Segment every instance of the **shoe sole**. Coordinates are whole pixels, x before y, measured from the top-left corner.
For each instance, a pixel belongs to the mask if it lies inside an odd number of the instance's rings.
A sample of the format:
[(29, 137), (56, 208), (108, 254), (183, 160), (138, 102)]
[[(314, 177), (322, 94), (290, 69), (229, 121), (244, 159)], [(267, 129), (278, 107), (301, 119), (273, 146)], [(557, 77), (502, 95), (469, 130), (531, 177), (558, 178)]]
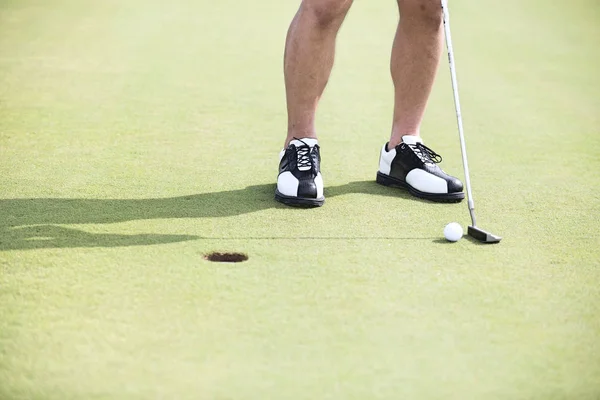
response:
[(407, 189), (410, 194), (416, 197), (436, 202), (449, 203), (457, 203), (462, 201), (465, 197), (464, 192), (450, 193), (435, 194), (422, 192), (416, 189), (405, 182), (378, 172), (376, 180), (377, 183), (385, 186), (399, 188)]
[(323, 205), (325, 200), (324, 197), (319, 199), (314, 199), (308, 198), (287, 196), (282, 194), (276, 189), (275, 196), (275, 200), (286, 205), (294, 207), (303, 208), (312, 208), (319, 207)]

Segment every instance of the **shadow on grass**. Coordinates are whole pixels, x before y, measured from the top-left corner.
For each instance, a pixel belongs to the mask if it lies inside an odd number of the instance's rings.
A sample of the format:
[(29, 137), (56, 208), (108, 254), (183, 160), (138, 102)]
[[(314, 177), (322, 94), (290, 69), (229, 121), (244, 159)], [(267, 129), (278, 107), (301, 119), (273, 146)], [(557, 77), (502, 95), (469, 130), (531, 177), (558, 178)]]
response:
[(140, 234), (129, 235), (88, 233), (80, 230), (52, 225), (36, 225), (0, 231), (0, 250), (28, 250), (48, 248), (103, 247), (125, 247), (142, 245), (165, 244), (198, 239), (198, 236), (186, 235)]
[[(0, 250), (85, 247), (111, 247), (162, 244), (201, 239), (201, 237), (186, 235), (152, 234), (125, 235), (113, 234), (97, 234), (55, 225), (90, 224), (108, 224), (136, 220), (182, 218), (210, 218), (234, 216), (272, 208), (288, 208), (274, 201), (274, 183), (247, 187), (243, 189), (167, 198), (139, 199), (76, 199), (54, 198), (12, 199), (0, 199)], [(327, 188), (325, 194), (327, 198), (353, 193), (364, 193), (397, 197), (414, 200), (415, 198), (400, 190), (383, 187), (372, 181), (360, 181)]]

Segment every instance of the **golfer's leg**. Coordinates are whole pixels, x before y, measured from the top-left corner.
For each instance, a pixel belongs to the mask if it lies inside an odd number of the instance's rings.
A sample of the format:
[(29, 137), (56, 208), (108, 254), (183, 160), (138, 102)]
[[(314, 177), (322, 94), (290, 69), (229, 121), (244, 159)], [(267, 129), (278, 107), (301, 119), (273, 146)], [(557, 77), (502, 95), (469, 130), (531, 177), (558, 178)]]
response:
[(333, 64), (337, 33), (352, 3), (352, 0), (303, 0), (290, 26), (287, 37), (284, 60), (284, 67), (288, 114), (288, 129), (284, 148), (280, 154), (279, 172), (275, 196), (276, 200), (288, 205), (309, 207), (320, 206), (324, 203), (324, 185), (320, 170), (320, 149), (318, 145), (315, 124), (315, 115), (318, 103), (327, 83)]
[(332, 69), (334, 58), (336, 35), (352, 3), (352, 0), (303, 0), (297, 13), (292, 22), (287, 35), (284, 62), (284, 67), (288, 117), (288, 128), (285, 146), (295, 137), (300, 138), (316, 138), (315, 117), (318, 102), (324, 90)]
[(402, 135), (419, 135), (420, 127), (437, 71), (441, 55), (443, 43), (442, 8), (439, 0), (397, 0), (400, 12), (400, 19), (393, 46), (391, 61), (391, 72), (395, 90), (395, 102), (392, 132), (389, 145), (393, 147), (402, 141)]
[(397, 0), (400, 11), (400, 21), (396, 34), (392, 53), (391, 70), (395, 88), (395, 102), (393, 126), (390, 141), (382, 147), (377, 182), (383, 185), (407, 189), (412, 195), (434, 201), (453, 202), (464, 200), (463, 186), (461, 181), (445, 172), (437, 165), (442, 157), (423, 144), (420, 134), (420, 127), (441, 56), (443, 34), (441, 1), (437, 0)]

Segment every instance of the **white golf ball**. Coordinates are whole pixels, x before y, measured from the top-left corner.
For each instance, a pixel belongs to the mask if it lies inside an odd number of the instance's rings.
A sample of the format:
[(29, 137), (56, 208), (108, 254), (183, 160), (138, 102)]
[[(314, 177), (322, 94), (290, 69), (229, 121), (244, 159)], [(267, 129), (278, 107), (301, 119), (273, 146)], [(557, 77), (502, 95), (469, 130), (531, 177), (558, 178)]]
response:
[(457, 222), (452, 222), (447, 225), (444, 229), (444, 235), (447, 240), (453, 242), (455, 242), (461, 239), (463, 235), (463, 230), (460, 224), (456, 223)]

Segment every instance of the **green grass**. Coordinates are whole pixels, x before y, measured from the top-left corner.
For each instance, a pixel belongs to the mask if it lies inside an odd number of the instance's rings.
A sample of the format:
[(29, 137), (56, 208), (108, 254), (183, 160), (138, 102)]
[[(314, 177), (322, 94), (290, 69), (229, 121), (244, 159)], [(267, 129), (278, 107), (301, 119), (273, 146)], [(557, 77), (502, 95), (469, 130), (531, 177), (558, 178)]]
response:
[[(499, 246), (481, 246), (465, 239), (453, 245), (441, 241), (443, 226), (453, 220), (468, 225), (467, 205), (426, 203), (374, 183), (379, 150), (390, 130), (392, 91), (388, 70), (389, 52), (396, 21), (393, 3), (357, 2), (341, 32), (336, 66), (319, 114), (327, 205), (315, 210), (289, 209), (272, 200), (278, 155), (286, 123), (281, 63), (283, 40), (297, 2), (167, 1), (0, 0), (0, 399), (8, 399), (506, 399), (596, 399), (600, 397), (600, 156), (599, 5), (593, 0), (548, 3), (541, 1), (452, 1), (453, 32), (475, 199), (481, 226), (505, 237)], [(443, 168), (462, 175), (447, 66), (442, 65), (422, 132), (428, 143), (444, 156)], [(248, 252), (250, 260), (238, 265), (211, 264), (202, 258), (209, 251)]]

